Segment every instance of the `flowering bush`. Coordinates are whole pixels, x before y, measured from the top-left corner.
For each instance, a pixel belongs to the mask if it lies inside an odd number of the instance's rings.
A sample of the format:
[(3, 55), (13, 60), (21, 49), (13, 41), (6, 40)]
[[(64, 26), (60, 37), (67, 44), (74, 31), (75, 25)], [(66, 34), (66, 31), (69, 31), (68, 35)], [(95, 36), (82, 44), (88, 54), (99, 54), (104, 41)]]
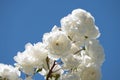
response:
[(101, 67), (105, 57), (103, 49), (98, 40), (98, 38), (100, 35), (99, 29), (98, 28), (95, 24), (95, 21), (93, 16), (88, 12), (82, 9), (76, 9), (72, 11), (72, 13), (65, 17), (61, 19), (61, 27), (54, 26), (51, 31), (52, 32), (46, 33), (43, 36), (42, 42), (34, 43), (36, 44), (27, 43), (25, 46), (25, 50), (22, 52), (18, 52), (14, 59), (16, 62), (14, 67), (10, 65), (0, 64), (0, 80), (22, 80), (24, 79), (20, 78), (20, 72), (24, 73), (26, 75), (25, 80), (33, 80), (32, 78), (35, 74), (39, 74), (43, 75), (45, 80), (101, 80)]

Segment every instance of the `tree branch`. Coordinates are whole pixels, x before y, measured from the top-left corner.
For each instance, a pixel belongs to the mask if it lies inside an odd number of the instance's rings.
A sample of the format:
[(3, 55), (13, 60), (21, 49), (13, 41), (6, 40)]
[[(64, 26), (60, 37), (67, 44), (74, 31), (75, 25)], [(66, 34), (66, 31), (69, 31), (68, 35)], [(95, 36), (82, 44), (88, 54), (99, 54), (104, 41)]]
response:
[(50, 75), (51, 76), (53, 68), (54, 68), (56, 64), (54, 63), (56, 62), (55, 60), (51, 68), (48, 73), (47, 78), (46, 76), (46, 80), (49, 80)]

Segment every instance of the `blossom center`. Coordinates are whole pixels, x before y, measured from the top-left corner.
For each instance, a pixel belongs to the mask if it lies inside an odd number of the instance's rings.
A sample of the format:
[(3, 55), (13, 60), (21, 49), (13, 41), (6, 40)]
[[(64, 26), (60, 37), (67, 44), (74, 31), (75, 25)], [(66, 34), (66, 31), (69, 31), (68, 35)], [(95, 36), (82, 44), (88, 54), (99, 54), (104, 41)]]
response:
[(59, 43), (57, 41), (56, 46), (59, 46)]

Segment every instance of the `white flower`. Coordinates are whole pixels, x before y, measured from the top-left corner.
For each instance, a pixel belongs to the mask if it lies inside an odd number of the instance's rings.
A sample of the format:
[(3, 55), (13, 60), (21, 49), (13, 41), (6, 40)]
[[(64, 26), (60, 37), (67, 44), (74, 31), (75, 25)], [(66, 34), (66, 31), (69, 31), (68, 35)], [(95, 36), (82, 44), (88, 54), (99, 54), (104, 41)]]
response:
[(79, 47), (73, 43), (71, 45), (70, 53), (75, 54), (80, 54), (80, 49), (81, 51), (80, 47)]
[(92, 66), (88, 67), (84, 68), (84, 69), (80, 74), (81, 80), (101, 80), (101, 73), (99, 68)]
[(53, 58), (59, 58), (64, 56), (67, 55), (71, 47), (71, 42), (70, 41), (64, 32), (60, 30), (55, 28), (56, 29), (52, 29), (52, 32), (44, 34), (43, 38), (43, 42), (46, 44), (47, 48), (49, 51), (49, 56)]
[(78, 73), (69, 73), (62, 75), (60, 80), (80, 80), (80, 77)]
[(95, 22), (94, 19), (90, 13), (84, 10), (80, 9), (75, 9), (77, 10), (73, 10), (72, 13), (73, 14), (70, 14), (67, 16), (61, 19), (61, 22), (62, 30), (66, 32), (66, 34), (70, 37), (72, 41), (76, 42), (77, 45), (83, 45), (84, 41), (86, 40), (93, 39), (97, 39), (95, 38), (99, 37), (100, 34), (99, 31), (94, 22)]
[(22, 80), (18, 77), (20, 77), (20, 71), (17, 70), (17, 69), (10, 65), (7, 65), (0, 63), (0, 80)]
[(94, 63), (99, 65), (97, 66), (101, 66), (104, 61), (105, 55), (104, 56), (104, 51), (101, 45), (100, 45), (98, 40), (93, 39), (89, 41), (88, 41), (85, 46), (86, 48), (86, 52), (88, 55), (89, 56), (90, 56), (93, 62), (96, 62)]
[(14, 57), (14, 60), (18, 63), (14, 64), (21, 69), (19, 70), (22, 70), (24, 73), (29, 74), (33, 74), (34, 72), (34, 64), (33, 66), (35, 59), (31, 58), (33, 57), (29, 55), (28, 52), (29, 51), (25, 51), (21, 53), (19, 52), (16, 54), (18, 55)]
[(33, 80), (32, 78), (36, 72), (42, 75), (46, 79), (52, 80), (56, 80), (56, 78), (60, 78), (57, 80), (101, 80), (101, 66), (104, 61), (105, 55), (104, 56), (104, 51), (98, 40), (96, 40), (100, 35), (99, 29), (98, 28), (95, 23), (94, 17), (88, 12), (82, 9), (76, 9), (72, 11), (72, 13), (65, 17), (61, 19), (61, 27), (54, 26), (50, 32), (43, 35), (43, 43), (41, 42), (39, 42), (33, 45), (30, 43), (26, 44), (25, 46), (25, 50), (22, 52), (18, 52), (16, 56), (14, 57), (16, 68), (13, 67), (9, 65), (0, 64), (0, 80), (22, 80), (18, 77), (20, 76), (20, 71), (19, 73), (18, 69), (24, 73), (26, 74), (26, 76), (25, 80)]
[[(81, 62), (80, 57), (81, 56), (79, 56), (75, 57), (77, 56), (70, 54), (72, 55), (69, 55), (65, 57), (62, 58), (63, 65), (63, 69), (67, 69), (68, 70), (77, 68)], [(79, 59), (77, 58), (79, 57)]]
[(42, 66), (44, 63), (45, 58), (46, 60), (47, 54), (48, 53), (46, 49), (45, 49), (43, 44), (39, 42), (39, 43), (33, 45), (29, 43), (27, 45), (26, 43), (25, 50), (25, 51), (21, 53), (22, 52), (18, 52), (17, 56), (14, 57), (14, 60), (18, 63), (16, 65), (21, 68), (21, 70), (27, 74), (33, 74), (34, 73), (34, 69), (40, 67), (38, 68), (42, 67)]
[(91, 57), (86, 54), (86, 51), (82, 50), (81, 53), (81, 59), (82, 61), (80, 65), (79, 66), (80, 68), (87, 67), (92, 64), (93, 64), (92, 61)]

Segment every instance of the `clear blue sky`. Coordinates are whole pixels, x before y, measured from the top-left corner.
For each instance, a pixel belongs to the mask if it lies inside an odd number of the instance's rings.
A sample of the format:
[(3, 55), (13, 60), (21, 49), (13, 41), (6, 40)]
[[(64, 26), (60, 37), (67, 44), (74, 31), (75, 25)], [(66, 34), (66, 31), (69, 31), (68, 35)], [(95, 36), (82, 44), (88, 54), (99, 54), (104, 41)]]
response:
[[(119, 0), (0, 0), (0, 63), (12, 64), (12, 66), (14, 62), (13, 58), (16, 54), (19, 51), (23, 51), (24, 49), (24, 45), (28, 42), (35, 43), (39, 41), (41, 41), (42, 36), (45, 32), (49, 32), (51, 28), (55, 25), (60, 25), (60, 19), (65, 16), (73, 10), (73, 9), (80, 8), (84, 9), (90, 12), (95, 17), (96, 21), (96, 25), (100, 28), (101, 34), (100, 41), (103, 46), (105, 50), (106, 60), (102, 67), (102, 72), (103, 76), (102, 80), (119, 80), (120, 78), (120, 52), (120, 26), (120, 7)], [(39, 80), (43, 80), (39, 76)]]

